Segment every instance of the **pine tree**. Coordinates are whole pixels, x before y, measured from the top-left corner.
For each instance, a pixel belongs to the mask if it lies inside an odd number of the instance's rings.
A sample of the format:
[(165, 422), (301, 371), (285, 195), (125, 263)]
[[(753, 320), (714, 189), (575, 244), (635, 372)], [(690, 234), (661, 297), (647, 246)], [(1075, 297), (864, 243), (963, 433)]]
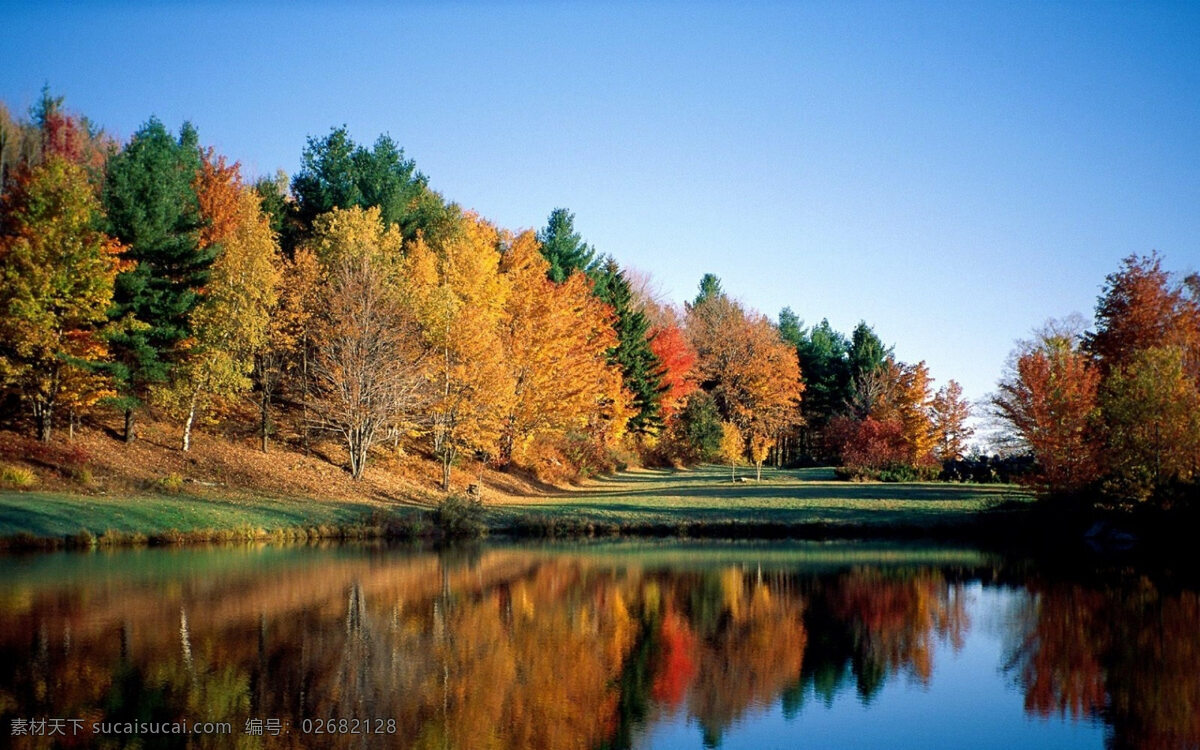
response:
[(567, 279), (573, 271), (580, 271), (592, 276), (600, 267), (601, 259), (597, 257), (594, 249), (582, 240), (581, 236), (574, 230), (574, 215), (564, 208), (556, 208), (551, 213), (546, 227), (537, 233), (542, 253), (550, 265), (548, 273), (549, 278), (556, 283), (561, 283)]
[(609, 258), (595, 274), (594, 295), (612, 308), (616, 317), (614, 323), (618, 344), (610, 353), (610, 360), (620, 366), (625, 387), (633, 394), (636, 413), (628, 426), (637, 433), (647, 434), (657, 432), (662, 425), (660, 405), (665, 388), (662, 376), (661, 362), (652, 350), (648, 338), (650, 323), (644, 313), (635, 307), (630, 285), (616, 261)]
[(125, 410), (125, 441), (134, 440), (133, 415), (151, 385), (166, 382), (180, 343), (190, 335), (190, 313), (199, 301), (199, 290), (205, 282), (216, 249), (199, 247), (198, 232), (202, 225), (194, 184), (202, 160), (195, 129), (187, 122), (174, 139), (161, 122), (154, 117), (138, 131), (123, 151), (109, 160), (104, 195), (109, 234), (129, 248), (125, 257), (135, 265), (117, 276), (110, 315), (115, 325), (109, 339), (113, 360), (110, 366), (119, 393), (114, 403)]

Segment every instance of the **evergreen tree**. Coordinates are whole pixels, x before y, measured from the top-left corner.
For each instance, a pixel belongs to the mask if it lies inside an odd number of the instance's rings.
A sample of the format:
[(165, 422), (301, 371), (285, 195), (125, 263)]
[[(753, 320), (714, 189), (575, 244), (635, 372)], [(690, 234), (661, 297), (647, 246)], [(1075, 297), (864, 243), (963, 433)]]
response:
[(303, 153), (301, 168), (292, 181), (292, 191), (296, 200), (298, 218), (304, 228), (311, 228), (314, 218), (335, 208), (378, 208), (385, 226), (397, 226), (406, 240), (414, 239), (418, 231), (439, 231), (446, 222), (446, 206), (440, 197), (429, 188), (426, 176), (417, 170), (414, 160), (405, 158), (403, 150), (387, 135), (381, 135), (371, 149), (355, 144), (344, 127), (335, 128), (324, 138), (309, 137)]
[(176, 140), (157, 118), (153, 118), (136, 133), (127, 147), (108, 162), (104, 198), (108, 221), (108, 233), (128, 248), (124, 258), (136, 264), (116, 277), (111, 315), (116, 325), (109, 339), (113, 360), (110, 366), (119, 393), (114, 403), (125, 410), (125, 439), (132, 442), (134, 410), (140, 405), (150, 385), (165, 382), (181, 342), (190, 335), (189, 315), (197, 303), (217, 248), (200, 248), (198, 237), (201, 219), (193, 183), (202, 161), (196, 130), (186, 122)]
[(660, 403), (665, 387), (662, 380), (661, 363), (651, 348), (647, 335), (650, 324), (644, 313), (635, 307), (631, 286), (616, 261), (609, 257), (593, 275), (595, 296), (609, 305), (615, 313), (614, 327), (619, 343), (610, 353), (610, 360), (621, 367), (624, 385), (634, 396), (633, 407), (638, 411), (629, 422), (630, 429), (643, 434), (656, 432), (662, 425)]
[(848, 354), (849, 346), (844, 336), (832, 328), (827, 319), (823, 320), (803, 337), (796, 349), (806, 386), (804, 406), (805, 414), (809, 424), (815, 427), (825, 424), (832, 416), (840, 411), (849, 397), (851, 376)]
[(707, 272), (702, 278), (699, 284), (699, 291), (696, 297), (690, 306), (697, 307), (708, 300), (725, 295), (719, 279), (716, 275)]
[(577, 270), (592, 276), (601, 268), (602, 260), (574, 229), (574, 215), (564, 208), (556, 208), (549, 215), (547, 226), (538, 232), (537, 237), (542, 249), (542, 253), (550, 265), (548, 277), (556, 283), (562, 283), (573, 272)]
[(805, 339), (805, 332), (802, 321), (790, 307), (784, 307), (780, 312), (778, 326), (780, 337), (787, 343), (798, 349)]

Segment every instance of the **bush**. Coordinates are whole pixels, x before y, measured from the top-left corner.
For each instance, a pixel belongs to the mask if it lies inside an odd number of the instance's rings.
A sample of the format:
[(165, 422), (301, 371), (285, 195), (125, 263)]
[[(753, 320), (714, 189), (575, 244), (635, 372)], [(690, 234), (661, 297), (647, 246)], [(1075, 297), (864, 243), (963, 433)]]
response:
[(444, 538), (452, 539), (475, 538), (484, 536), (488, 530), (484, 521), (484, 508), (481, 500), (468, 498), (458, 495), (449, 495), (431, 512), (431, 521)]
[(159, 487), (166, 492), (174, 494), (181, 492), (184, 484), (184, 479), (179, 473), (172, 473), (159, 480)]
[(947, 481), (982, 483), (1011, 483), (1030, 477), (1035, 467), (1033, 458), (1029, 455), (1020, 455), (1004, 457), (976, 455), (962, 459), (948, 460), (943, 463), (940, 478)]
[(855, 482), (870, 481), (890, 482), (894, 483), (906, 482), (932, 481), (938, 478), (941, 471), (938, 466), (915, 466), (905, 463), (894, 462), (888, 464), (881, 468), (874, 468), (867, 466), (840, 466), (835, 469), (835, 476), (839, 479)]
[(13, 466), (5, 464), (0, 466), (0, 485), (8, 488), (17, 489), (26, 489), (34, 486), (37, 482), (37, 476), (32, 470), (22, 467)]

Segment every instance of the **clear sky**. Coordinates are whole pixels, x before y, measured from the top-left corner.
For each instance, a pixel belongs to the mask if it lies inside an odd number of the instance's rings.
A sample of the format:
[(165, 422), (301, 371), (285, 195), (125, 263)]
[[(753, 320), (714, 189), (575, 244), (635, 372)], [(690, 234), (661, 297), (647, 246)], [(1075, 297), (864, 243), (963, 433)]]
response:
[(743, 3), (108, 3), (0, 3), (0, 101), (24, 112), (46, 82), (76, 110), (124, 139), (153, 113), (173, 128), (190, 118), (202, 137), (253, 175), (296, 170), (306, 137), (345, 123), (359, 143), (389, 132), (443, 195), (509, 228), (538, 227), (556, 205), (573, 210), (580, 233), (600, 250), (653, 275), (674, 301), (689, 299), (704, 272), (720, 275), (727, 291), (772, 317), (788, 304), (809, 324), (826, 317), (845, 333), (865, 318), (904, 361), (926, 360), (939, 384), (956, 377), (973, 399), (991, 392), (1013, 343), (1047, 318), (1091, 312), (1104, 279), (1129, 253), (1161, 252), (1172, 271), (1200, 270), (1200, 3), (880, 2)]

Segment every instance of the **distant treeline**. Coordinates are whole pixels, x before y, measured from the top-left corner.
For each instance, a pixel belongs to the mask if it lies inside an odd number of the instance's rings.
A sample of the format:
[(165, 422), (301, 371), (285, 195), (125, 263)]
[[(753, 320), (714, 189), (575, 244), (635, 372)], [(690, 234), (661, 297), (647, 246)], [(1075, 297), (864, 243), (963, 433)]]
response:
[[(148, 407), (178, 422), (183, 451), (200, 427), (246, 416), (235, 404), (253, 400), (259, 445), (266, 452), (281, 417), (300, 425), (299, 433), (338, 436), (352, 476), (361, 477), (373, 447), (410, 445), (440, 460), (447, 490), (451, 466), (462, 456), (529, 468), (547, 480), (569, 479), (635, 461), (679, 464), (703, 460), (762, 463), (834, 462), (855, 478), (929, 478), (967, 451), (969, 407), (954, 380), (935, 392), (925, 363), (901, 363), (865, 322), (846, 337), (824, 321), (807, 329), (789, 308), (774, 322), (728, 295), (715, 275), (704, 275), (697, 296), (680, 308), (656, 298), (652, 280), (630, 272), (583, 241), (568, 210), (557, 207), (538, 231), (507, 231), (445, 199), (387, 135), (360, 146), (343, 127), (307, 141), (298, 173), (248, 180), (187, 123), (175, 134), (153, 117), (122, 145), (45, 92), (27, 118), (15, 119), (0, 106), (0, 381), (4, 389), (0, 419), (47, 442), (65, 424), (68, 434), (85, 418), (120, 414), (125, 441), (135, 440), (139, 415)], [(1172, 286), (1155, 259), (1130, 261), (1124, 274), (1148, 275), (1167, 303), (1150, 302), (1169, 323), (1142, 323), (1144, 314), (1102, 302), (1100, 331), (1082, 340), (1054, 333), (1027, 347), (995, 402), (1050, 488), (1075, 489), (1105, 478), (1123, 493), (1192, 479), (1196, 460), (1196, 283)], [(1074, 384), (1064, 402), (1090, 408), (1087, 431), (1068, 425), (1051, 450), (1036, 419), (1065, 419), (1057, 405), (1038, 411), (1037, 361), (1056, 384), (1059, 370)], [(1171, 426), (1125, 407), (1145, 379), (1173, 383)], [(1161, 430), (1152, 452), (1136, 430), (1148, 419)], [(1155, 464), (1126, 459), (1135, 453), (1157, 456)], [(1128, 315), (1139, 322), (1137, 333), (1124, 333)]]

